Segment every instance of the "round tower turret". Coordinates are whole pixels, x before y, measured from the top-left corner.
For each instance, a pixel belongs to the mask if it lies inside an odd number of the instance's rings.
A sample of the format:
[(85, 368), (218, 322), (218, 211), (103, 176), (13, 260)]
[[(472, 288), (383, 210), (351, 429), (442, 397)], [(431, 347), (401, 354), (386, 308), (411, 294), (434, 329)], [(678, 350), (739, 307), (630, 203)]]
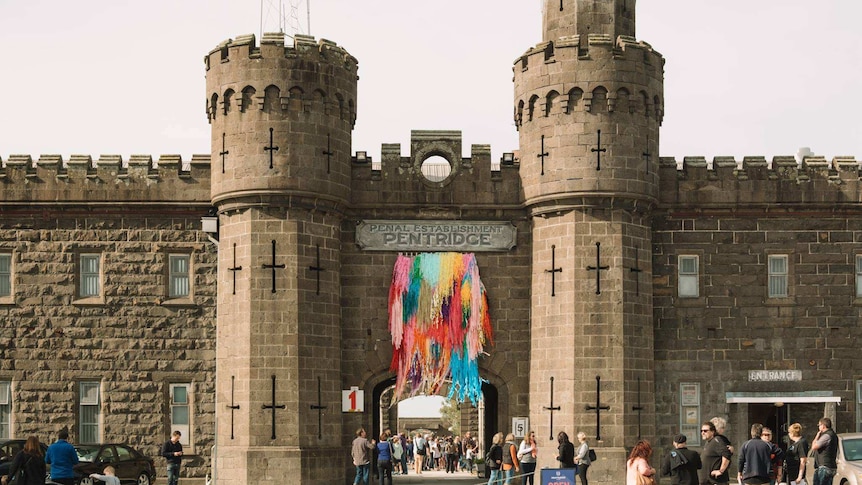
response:
[(356, 118), (357, 60), (342, 48), (327, 40), (316, 42), (312, 37), (296, 34), (293, 46), (286, 47), (283, 33), (264, 34), (259, 49), (252, 34), (221, 43), (206, 56), (207, 116), (211, 125), (212, 203), (224, 209), (226, 205), (244, 205), (244, 201), (256, 204), (269, 197), (311, 198), (318, 204), (344, 205), (349, 193), (351, 134)]
[(663, 114), (663, 57), (649, 45), (634, 38), (635, 0), (618, 0), (598, 2), (590, 0), (546, 0), (544, 12), (544, 41), (522, 55), (514, 65), (515, 100), (514, 113), (516, 126), (520, 133), (521, 171), (526, 201), (536, 213), (584, 203), (584, 197), (612, 197), (616, 200), (653, 203), (657, 197), (659, 129)]

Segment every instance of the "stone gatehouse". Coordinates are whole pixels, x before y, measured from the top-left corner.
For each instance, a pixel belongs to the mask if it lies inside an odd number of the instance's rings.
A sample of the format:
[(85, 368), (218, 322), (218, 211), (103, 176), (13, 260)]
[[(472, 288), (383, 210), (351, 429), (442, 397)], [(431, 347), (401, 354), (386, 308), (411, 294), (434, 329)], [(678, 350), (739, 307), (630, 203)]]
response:
[[(752, 421), (778, 428), (797, 420), (811, 429), (821, 415), (831, 415), (839, 432), (859, 430), (862, 374), (858, 352), (862, 290), (862, 203), (859, 164), (854, 158), (747, 157), (743, 159), (659, 158), (660, 126), (664, 115), (663, 56), (635, 36), (635, 0), (547, 2), (542, 40), (515, 61), (513, 115), (520, 138), (518, 150), (492, 161), (488, 145), (472, 145), (465, 157), (459, 131), (413, 131), (409, 148), (387, 143), (378, 162), (353, 149), (350, 133), (357, 116), (357, 60), (336, 43), (299, 36), (287, 46), (283, 35), (241, 36), (216, 46), (205, 58), (207, 117), (213, 131), (210, 154), (183, 160), (176, 156), (11, 156), (0, 160), (0, 436), (40, 435), (44, 441), (66, 426), (75, 441), (122, 441), (153, 455), (172, 429), (183, 429), (189, 451), (183, 474), (200, 479), (211, 473), (222, 483), (280, 483), (285, 475), (307, 485), (349, 481), (347, 466), (332, 468), (332, 456), (343, 456), (358, 426), (379, 433), (381, 398), (394, 382), (387, 307), (393, 267), (399, 252), (474, 251), (491, 307), (495, 344), (479, 362), (485, 398), (481, 411), (485, 434), (510, 430), (513, 418), (526, 418), (541, 438), (540, 466), (554, 466), (555, 433), (585, 431), (601, 457), (589, 472), (596, 483), (619, 483), (625, 450), (642, 436), (662, 450), (674, 433), (684, 432), (696, 448), (699, 423), (716, 415), (728, 419), (730, 439), (741, 444)], [(397, 235), (366, 239), (369, 224), (506, 229), (513, 240), (498, 245), (467, 229), (464, 238), (423, 239)], [(364, 392), (364, 412), (342, 412), (342, 392), (354, 388)], [(428, 160), (445, 159), (442, 171), (431, 171)], [(212, 216), (217, 228), (203, 229), (200, 218)]]

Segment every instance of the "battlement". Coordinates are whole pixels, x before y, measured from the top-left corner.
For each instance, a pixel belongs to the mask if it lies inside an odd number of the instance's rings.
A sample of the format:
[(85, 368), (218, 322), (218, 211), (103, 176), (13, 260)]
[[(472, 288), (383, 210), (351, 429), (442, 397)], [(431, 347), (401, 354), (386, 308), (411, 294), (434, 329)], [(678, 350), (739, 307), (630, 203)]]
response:
[(239, 36), (234, 39), (227, 39), (216, 46), (204, 59), (207, 70), (219, 64), (246, 59), (266, 59), (281, 58), (289, 60), (309, 60), (322, 63), (330, 63), (355, 72), (359, 62), (343, 48), (330, 40), (322, 39), (318, 41), (312, 36), (298, 34), (294, 36), (293, 45), (285, 46), (285, 37), (283, 33), (264, 33), (259, 46), (256, 45), (255, 38), (253, 34)]
[(209, 123), (213, 123), (220, 115), (226, 117), (234, 113), (251, 113), (255, 112), (280, 113), (287, 116), (303, 113), (315, 113), (344, 122), (348, 129), (352, 129), (356, 119), (357, 60), (334, 42), (305, 35), (295, 35), (292, 45), (285, 46), (284, 33), (265, 33), (258, 48), (254, 35), (245, 35), (222, 42), (204, 58), (207, 72), (207, 89), (206, 112)]
[(193, 155), (191, 160), (184, 161), (180, 155), (172, 154), (162, 155), (156, 158), (150, 155), (131, 155), (127, 160), (119, 155), (101, 155), (97, 158), (87, 155), (75, 154), (66, 159), (56, 154), (41, 154), (37, 160), (26, 154), (12, 154), (6, 159), (0, 158), (0, 201), (6, 204), (44, 202), (81, 203), (119, 203), (132, 201), (208, 203), (210, 196), (210, 155)]
[(515, 61), (515, 68), (526, 72), (530, 68), (562, 60), (574, 59), (584, 61), (611, 55), (615, 59), (636, 61), (648, 65), (657, 66), (663, 69), (664, 57), (649, 44), (629, 36), (618, 36), (616, 41), (608, 34), (589, 34), (582, 45), (582, 35), (565, 36), (555, 40), (540, 43), (528, 50)]
[[(515, 124), (518, 129), (537, 118), (578, 113), (609, 113), (645, 116), (661, 124), (664, 114), (663, 91), (663, 57), (649, 44), (627, 36), (618, 36), (615, 42), (607, 34), (589, 34), (586, 44), (580, 43), (584, 40), (581, 35), (566, 36), (555, 40), (538, 44), (516, 60), (514, 67), (516, 89)], [(607, 63), (609, 56), (619, 69), (608, 69)]]
[(659, 162), (661, 185), (660, 196), (662, 204), (677, 205), (707, 209), (721, 206), (764, 205), (775, 207), (792, 204), (828, 204), (832, 207), (848, 203), (857, 204), (862, 201), (862, 161), (858, 161), (852, 156), (836, 156), (831, 161), (821, 156), (809, 156), (800, 161), (793, 156), (775, 156), (770, 160), (762, 156), (747, 156), (739, 160), (732, 157), (718, 156), (709, 161), (705, 157), (690, 156), (678, 161), (672, 157), (661, 157)]

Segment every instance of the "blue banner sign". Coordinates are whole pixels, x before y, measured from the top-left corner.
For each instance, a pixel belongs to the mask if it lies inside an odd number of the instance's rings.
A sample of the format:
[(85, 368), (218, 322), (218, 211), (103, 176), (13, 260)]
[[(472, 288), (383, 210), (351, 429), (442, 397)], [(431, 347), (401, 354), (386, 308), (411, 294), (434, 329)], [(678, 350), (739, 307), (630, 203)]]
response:
[(562, 469), (546, 468), (541, 469), (540, 485), (575, 485), (575, 477), (577, 473), (577, 469), (573, 468)]

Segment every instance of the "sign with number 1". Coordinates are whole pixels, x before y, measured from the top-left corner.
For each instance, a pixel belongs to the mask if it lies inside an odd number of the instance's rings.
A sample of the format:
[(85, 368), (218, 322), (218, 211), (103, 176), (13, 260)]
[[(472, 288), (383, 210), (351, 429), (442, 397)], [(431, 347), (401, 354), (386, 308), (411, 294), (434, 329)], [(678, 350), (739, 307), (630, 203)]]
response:
[(342, 412), (351, 413), (360, 413), (364, 412), (364, 391), (353, 385), (349, 390), (342, 390)]

